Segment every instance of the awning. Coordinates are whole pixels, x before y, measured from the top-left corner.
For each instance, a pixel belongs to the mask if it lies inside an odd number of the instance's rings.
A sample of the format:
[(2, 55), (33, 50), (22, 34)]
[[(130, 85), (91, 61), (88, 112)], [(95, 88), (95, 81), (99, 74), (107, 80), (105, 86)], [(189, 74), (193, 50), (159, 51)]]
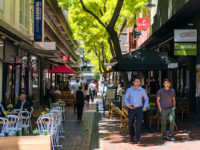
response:
[(166, 23), (155, 32), (154, 32), (152, 36), (147, 39), (142, 45), (142, 47), (146, 47), (154, 49), (155, 48), (160, 46), (158, 45), (161, 45), (170, 40), (173, 40), (174, 33), (174, 29), (183, 28), (184, 28), (184, 24), (185, 26), (186, 24), (188, 29), (188, 25), (187, 24), (194, 18), (200, 14), (200, 0), (190, 0), (171, 17)]
[(52, 69), (47, 72), (50, 73), (60, 73), (73, 74), (77, 74), (77, 72), (73, 70), (69, 67), (66, 65), (61, 65), (63, 66), (59, 66)]
[(136, 71), (155, 70), (163, 70), (174, 69), (178, 68), (179, 64), (177, 60), (174, 59), (169, 57), (170, 56), (163, 55), (158, 52), (152, 50), (148, 48), (142, 48), (138, 50), (132, 52), (116, 64), (112, 67), (112, 70), (115, 71)]

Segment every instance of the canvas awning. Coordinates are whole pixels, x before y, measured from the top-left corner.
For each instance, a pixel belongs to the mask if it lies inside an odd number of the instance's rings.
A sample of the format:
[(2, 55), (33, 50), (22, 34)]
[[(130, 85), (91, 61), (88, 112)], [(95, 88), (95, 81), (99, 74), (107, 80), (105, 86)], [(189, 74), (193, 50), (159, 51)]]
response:
[(142, 48), (138, 50), (132, 52), (120, 61), (114, 65), (113, 64), (112, 70), (115, 71), (137, 71), (154, 70), (163, 70), (174, 69), (178, 68), (179, 64), (178, 61), (168, 56), (160, 54), (161, 53), (152, 50), (148, 48)]
[(48, 71), (48, 73), (60, 73), (73, 74), (77, 74), (77, 72), (71, 69), (71, 68), (66, 65), (62, 65), (57, 67), (56, 67)]

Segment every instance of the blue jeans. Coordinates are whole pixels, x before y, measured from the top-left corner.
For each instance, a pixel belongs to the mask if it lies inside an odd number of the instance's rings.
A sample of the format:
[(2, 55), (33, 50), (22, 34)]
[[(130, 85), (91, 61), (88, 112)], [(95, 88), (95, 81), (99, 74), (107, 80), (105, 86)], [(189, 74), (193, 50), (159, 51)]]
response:
[(90, 100), (90, 95), (86, 95), (86, 98), (88, 105)]
[[(140, 140), (141, 130), (142, 120), (143, 116), (143, 112), (142, 107), (138, 107), (140, 108), (130, 109), (128, 109), (128, 113), (129, 125), (129, 133), (131, 137), (132, 137), (136, 136), (136, 140), (140, 141), (138, 140)], [(136, 119), (136, 134), (134, 128), (134, 127), (135, 117)]]
[(96, 90), (92, 91), (90, 97), (91, 95), (91, 101), (94, 102), (95, 91)]

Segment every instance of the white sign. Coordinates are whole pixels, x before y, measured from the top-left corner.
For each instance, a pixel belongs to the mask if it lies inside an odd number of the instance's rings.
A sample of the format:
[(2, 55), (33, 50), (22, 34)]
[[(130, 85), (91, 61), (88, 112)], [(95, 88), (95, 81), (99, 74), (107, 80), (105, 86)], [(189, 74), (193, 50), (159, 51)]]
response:
[(197, 42), (197, 30), (195, 29), (183, 29), (179, 30), (181, 29), (177, 29), (175, 30), (174, 31), (174, 42)]
[(173, 69), (178, 68), (178, 63), (169, 63), (168, 66), (169, 69)]
[(56, 50), (56, 42), (41, 42), (41, 46), (46, 50)]

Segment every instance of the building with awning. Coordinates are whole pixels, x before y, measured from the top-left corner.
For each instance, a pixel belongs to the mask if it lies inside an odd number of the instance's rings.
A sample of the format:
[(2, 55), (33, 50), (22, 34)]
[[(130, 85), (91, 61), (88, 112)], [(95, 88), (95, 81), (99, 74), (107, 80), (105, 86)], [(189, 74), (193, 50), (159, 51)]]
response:
[[(3, 0), (3, 4), (0, 9), (0, 88), (0, 100), (7, 104), (11, 103), (14, 104), (17, 102), (19, 93), (24, 92), (31, 97), (35, 105), (42, 104), (44, 100), (43, 98), (48, 88), (63, 84), (68, 78), (68, 76), (60, 74), (48, 74), (48, 70), (49, 70), (59, 65), (66, 64), (69, 66), (76, 66), (72, 69), (79, 71), (78, 63), (79, 59), (76, 51), (78, 44), (73, 38), (69, 23), (68, 24), (66, 12), (59, 7), (56, 0), (44, 0), (43, 3), (44, 11), (42, 23), (43, 22), (42, 42), (34, 42), (34, 5), (30, 4), (25, 1), (15, 1), (11, 4), (10, 1)], [(71, 59), (67, 61), (62, 60), (61, 56), (67, 56)]]
[[(177, 92), (177, 96), (181, 97), (185, 97), (189, 98), (190, 102), (190, 109), (192, 114), (198, 114), (200, 106), (199, 103), (200, 92), (198, 92), (200, 87), (198, 82), (200, 77), (196, 74), (199, 72), (200, 56), (200, 37), (199, 33), (200, 29), (200, 0), (179, 0), (175, 1), (168, 0), (164, 1), (158, 1), (157, 12), (154, 18), (154, 22), (152, 27), (153, 35), (146, 40), (141, 47), (147, 47), (171, 57), (177, 60), (180, 64), (180, 68), (174, 71), (170, 70), (166, 71), (162, 71), (161, 76), (164, 78), (168, 78), (173, 82), (173, 87)], [(183, 53), (183, 51), (191, 51), (188, 53)], [(180, 38), (177, 41), (177, 36)], [(194, 39), (193, 42), (190, 38)], [(176, 52), (179, 51), (179, 53)]]

